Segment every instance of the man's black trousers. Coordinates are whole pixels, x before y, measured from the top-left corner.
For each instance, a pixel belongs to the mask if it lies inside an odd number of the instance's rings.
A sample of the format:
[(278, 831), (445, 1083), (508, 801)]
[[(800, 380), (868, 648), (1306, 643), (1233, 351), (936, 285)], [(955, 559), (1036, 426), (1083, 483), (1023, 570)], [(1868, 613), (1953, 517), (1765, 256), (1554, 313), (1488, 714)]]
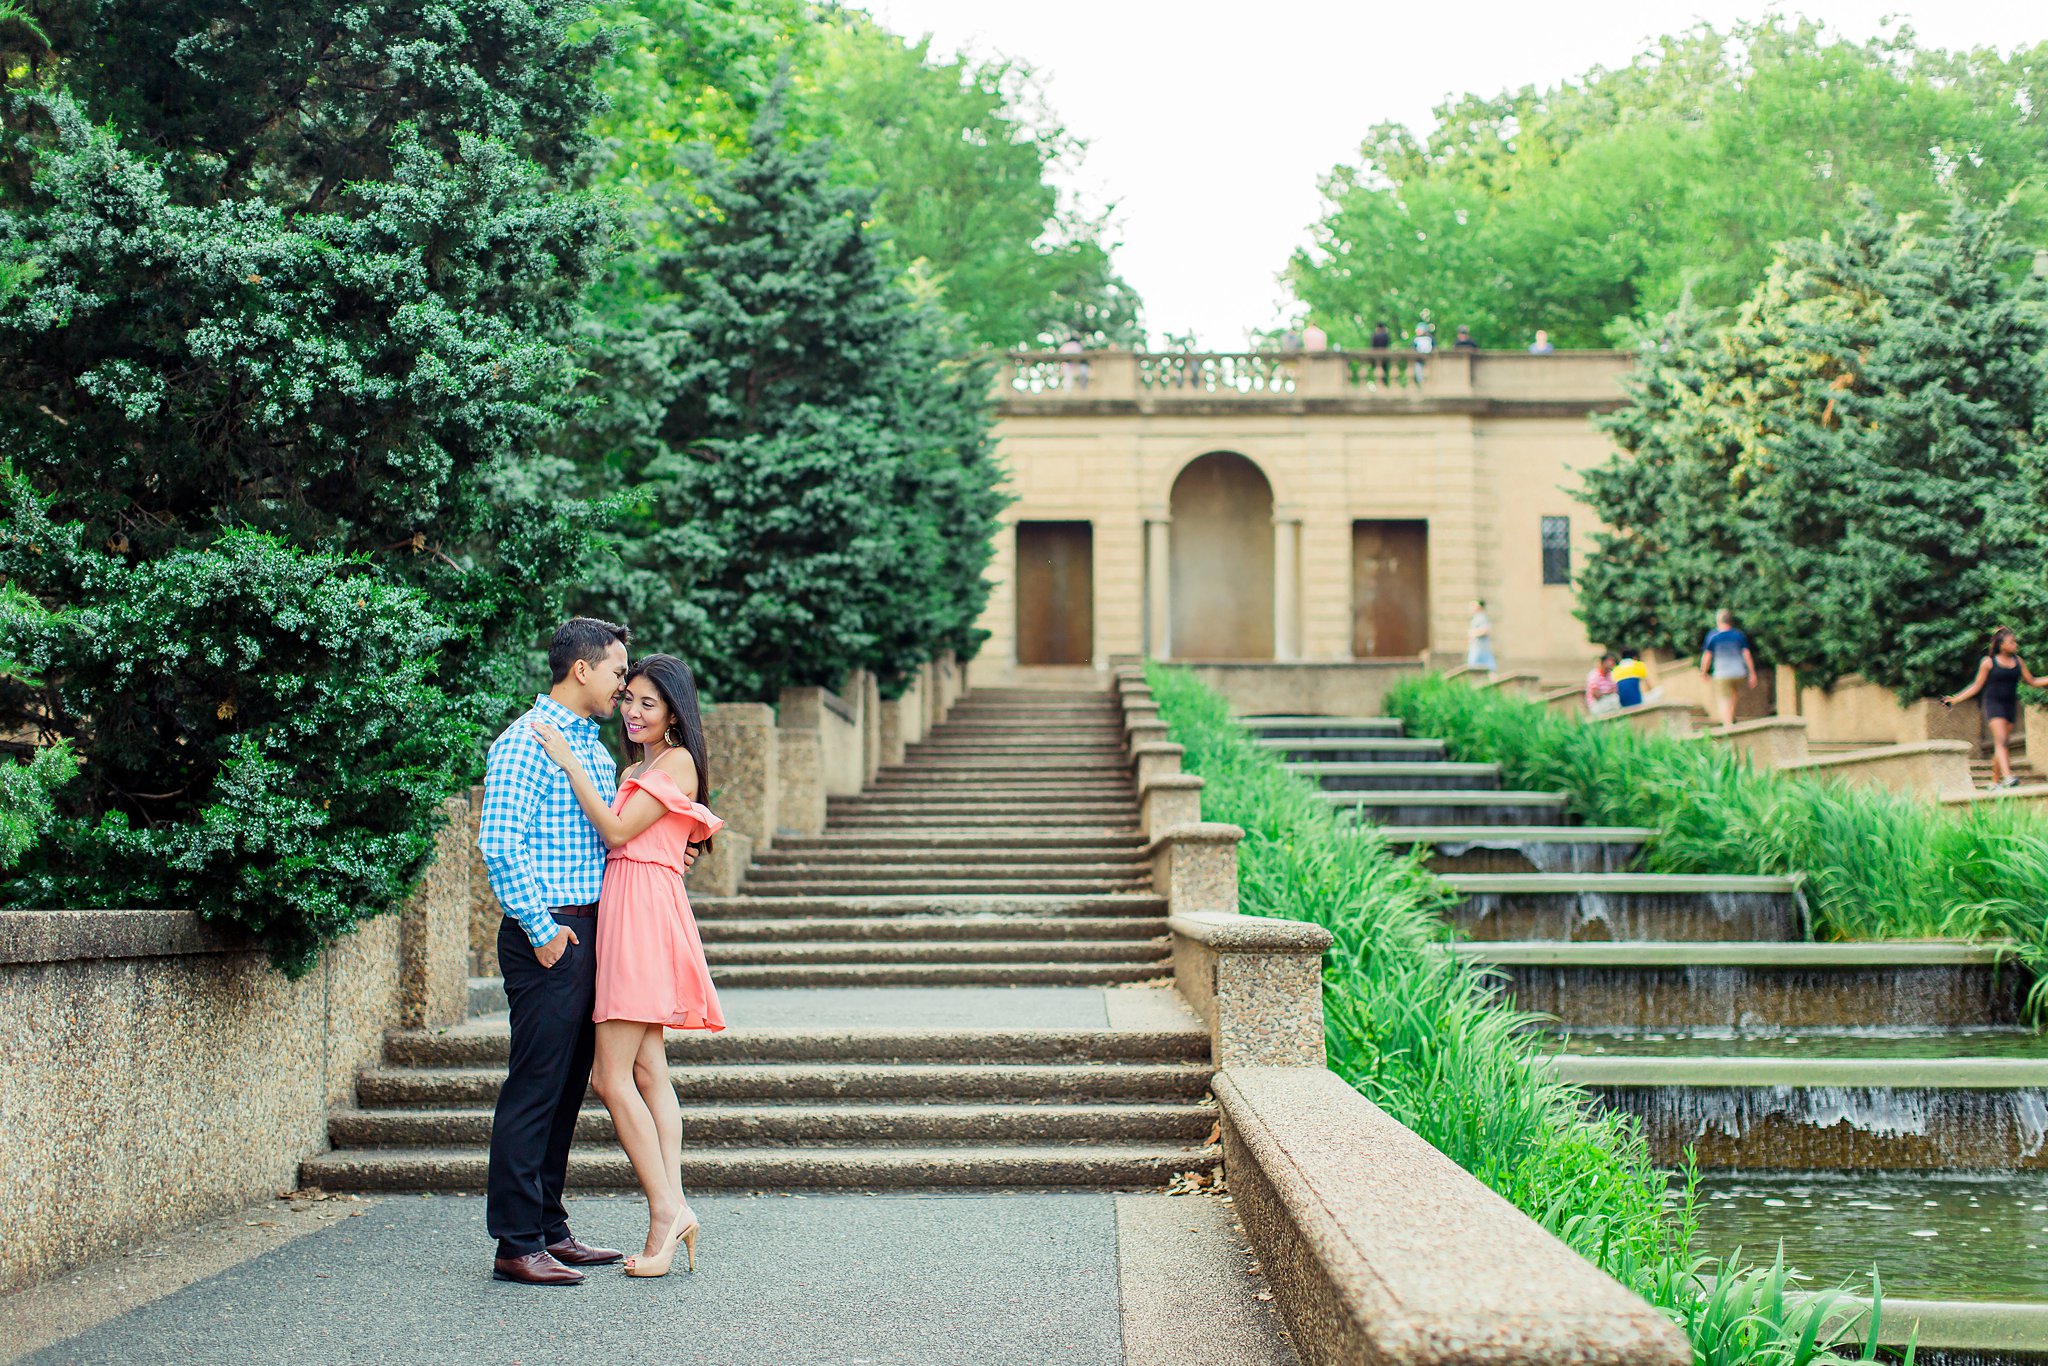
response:
[(542, 966), (518, 921), (506, 916), (499, 935), (498, 958), (510, 1007), (510, 1058), (492, 1121), (487, 1192), (487, 1229), (498, 1240), (500, 1257), (522, 1257), (570, 1235), (563, 1198), (568, 1154), (588, 1084), (594, 1051), (595, 917), (580, 909), (554, 911), (557, 921), (578, 936), (551, 968)]

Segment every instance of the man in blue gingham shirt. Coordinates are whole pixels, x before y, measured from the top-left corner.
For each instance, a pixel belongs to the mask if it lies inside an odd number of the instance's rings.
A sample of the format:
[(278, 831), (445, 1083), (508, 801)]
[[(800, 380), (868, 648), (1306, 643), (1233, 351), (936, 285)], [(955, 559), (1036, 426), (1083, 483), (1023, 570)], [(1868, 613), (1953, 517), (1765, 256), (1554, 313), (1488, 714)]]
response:
[(540, 1285), (574, 1284), (585, 1278), (579, 1267), (619, 1260), (620, 1252), (584, 1245), (570, 1232), (562, 1196), (570, 1147), (589, 1078), (594, 1047), (595, 917), (608, 851), (581, 809), (566, 774), (546, 756), (530, 723), (549, 720), (566, 736), (593, 782), (608, 798), (614, 794), (616, 769), (599, 736), (599, 722), (612, 716), (626, 675), (629, 634), (622, 626), (578, 617), (560, 627), (549, 649), (551, 687), (491, 745), (478, 841), (492, 888), (505, 911), (496, 949), (510, 1010), (508, 1072), (493, 1112), (487, 1185), (487, 1228), (498, 1244), (493, 1276), (501, 1280)]
[(566, 773), (545, 755), (530, 721), (552, 722), (568, 740), (593, 784), (608, 801), (615, 795), (616, 763), (602, 742), (597, 721), (571, 709), (549, 695), (543, 695), (490, 746), (485, 799), (480, 825), (479, 843), (492, 889), (506, 915), (514, 918), (534, 949), (552, 943), (561, 931), (550, 908), (588, 905), (599, 899), (607, 851), (597, 831), (581, 810)]

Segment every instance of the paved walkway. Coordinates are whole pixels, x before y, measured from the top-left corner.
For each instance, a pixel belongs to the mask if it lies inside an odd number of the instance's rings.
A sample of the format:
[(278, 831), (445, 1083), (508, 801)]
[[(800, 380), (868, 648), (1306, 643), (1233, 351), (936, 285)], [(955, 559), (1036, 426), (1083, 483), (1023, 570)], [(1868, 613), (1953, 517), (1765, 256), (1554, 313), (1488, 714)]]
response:
[[(703, 1196), (697, 1203), (705, 1224), (698, 1273), (642, 1283), (610, 1271), (573, 1290), (539, 1290), (491, 1281), (478, 1198), (389, 1196), (173, 1292), (148, 1300), (162, 1261), (142, 1256), (31, 1291), (35, 1323), (9, 1322), (0, 1300), (0, 1324), (48, 1343), (52, 1326), (103, 1313), (111, 1302), (136, 1306), (22, 1359), (40, 1366), (74, 1362), (393, 1363), (685, 1362), (732, 1366), (1038, 1366), (1059, 1362), (1088, 1366), (1292, 1366), (1294, 1360), (1224, 1203), (1208, 1198), (1084, 1193)], [(578, 1232), (620, 1246), (638, 1243), (643, 1216), (630, 1196), (592, 1196), (572, 1202)], [(113, 1275), (128, 1289), (116, 1300), (106, 1294)]]

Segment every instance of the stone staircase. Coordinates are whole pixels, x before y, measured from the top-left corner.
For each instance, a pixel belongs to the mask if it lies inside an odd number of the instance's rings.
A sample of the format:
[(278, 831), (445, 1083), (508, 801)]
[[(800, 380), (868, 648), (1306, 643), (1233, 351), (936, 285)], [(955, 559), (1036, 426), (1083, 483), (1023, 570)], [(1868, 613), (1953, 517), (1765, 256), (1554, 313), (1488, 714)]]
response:
[[(1147, 1187), (1216, 1162), (1209, 1035), (1169, 986), (1163, 901), (1151, 891), (1117, 702), (1105, 692), (977, 691), (860, 796), (833, 799), (823, 835), (781, 838), (755, 861), (737, 897), (699, 899), (695, 908), (731, 1027), (721, 1034), (670, 1033), (667, 1051), (684, 1110), (685, 1181), (693, 1188)], [(509, 1044), (502, 990), (494, 979), (473, 983), (471, 1020), (452, 1029), (389, 1034), (382, 1065), (359, 1079), (356, 1107), (331, 1119), (331, 1150), (304, 1163), (303, 1181), (329, 1189), (478, 1190), (484, 1184), (490, 1116)], [(580, 1119), (572, 1185), (623, 1188), (634, 1183), (605, 1111), (591, 1097)]]

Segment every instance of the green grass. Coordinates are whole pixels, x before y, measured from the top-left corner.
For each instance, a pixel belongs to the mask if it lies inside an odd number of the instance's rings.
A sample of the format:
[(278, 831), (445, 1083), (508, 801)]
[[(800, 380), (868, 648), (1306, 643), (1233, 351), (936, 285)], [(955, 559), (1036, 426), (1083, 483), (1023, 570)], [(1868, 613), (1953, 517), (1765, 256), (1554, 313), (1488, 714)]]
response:
[(1821, 1331), (1824, 1318), (1842, 1318), (1838, 1295), (1787, 1298), (1793, 1275), (1783, 1267), (1734, 1266), (1692, 1255), (1691, 1180), (1676, 1207), (1667, 1202), (1668, 1176), (1657, 1168), (1633, 1119), (1595, 1112), (1584, 1092), (1530, 1066), (1540, 1047), (1529, 1017), (1507, 1007), (1495, 979), (1436, 950), (1450, 933), (1443, 913), (1456, 899), (1417, 854), (1397, 855), (1376, 827), (1344, 830), (1307, 782), (1289, 774), (1233, 722), (1223, 701), (1194, 678), (1168, 668), (1148, 665), (1147, 676), (1173, 739), (1185, 746), (1184, 767), (1204, 778), (1203, 818), (1240, 825), (1239, 894), (1244, 913), (1314, 921), (1330, 929), (1335, 941), (1325, 960), (1324, 994), (1330, 1066), (1347, 1082), (1582, 1254), (1670, 1314), (1693, 1339), (1697, 1366), (1794, 1366), (1841, 1359), (1829, 1350), (1842, 1333)]
[(1871, 787), (1755, 770), (1744, 757), (1720, 746), (1612, 725), (1587, 725), (1532, 702), (1433, 676), (1396, 685), (1384, 708), (1407, 723), (1410, 733), (1443, 739), (1454, 760), (1498, 762), (1509, 787), (1564, 792), (1574, 814), (1588, 823), (1652, 827), (1658, 831), (1641, 860), (1647, 872), (1803, 874), (1816, 937), (1824, 939), (1940, 938), (1969, 940), (2010, 939), (2035, 975), (2029, 1007), (2038, 1016), (2048, 1000), (2048, 821), (2019, 803), (1984, 804), (1956, 812), (1924, 799)]

